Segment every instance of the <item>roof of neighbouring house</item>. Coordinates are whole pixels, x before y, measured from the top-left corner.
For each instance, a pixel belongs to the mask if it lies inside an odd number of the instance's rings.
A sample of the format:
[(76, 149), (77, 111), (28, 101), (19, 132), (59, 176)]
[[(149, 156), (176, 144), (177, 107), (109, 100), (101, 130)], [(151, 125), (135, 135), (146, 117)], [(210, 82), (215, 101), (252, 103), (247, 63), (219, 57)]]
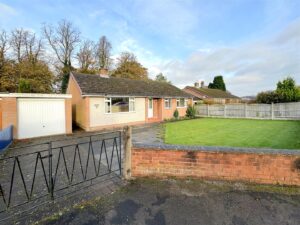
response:
[(203, 88), (199, 88), (190, 86), (186, 86), (183, 90), (191, 94), (196, 97), (205, 96), (205, 98), (240, 98), (236, 96), (231, 94), (231, 93), (217, 89)]
[(85, 74), (74, 72), (71, 73), (79, 86), (83, 95), (90, 96), (125, 96), (148, 97), (182, 97), (189, 98), (193, 97), (189, 94), (184, 92), (180, 89), (170, 84), (166, 83), (159, 82), (151, 80), (134, 80), (122, 78), (117, 78), (113, 77), (105, 78), (98, 75), (90, 74)]

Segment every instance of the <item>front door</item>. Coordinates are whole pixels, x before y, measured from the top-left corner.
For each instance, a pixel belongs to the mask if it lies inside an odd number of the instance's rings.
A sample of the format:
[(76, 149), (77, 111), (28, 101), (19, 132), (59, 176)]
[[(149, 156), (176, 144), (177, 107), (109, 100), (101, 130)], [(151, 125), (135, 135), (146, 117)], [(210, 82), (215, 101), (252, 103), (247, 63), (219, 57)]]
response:
[(154, 99), (150, 98), (148, 100), (148, 118), (152, 118), (153, 116), (153, 100)]

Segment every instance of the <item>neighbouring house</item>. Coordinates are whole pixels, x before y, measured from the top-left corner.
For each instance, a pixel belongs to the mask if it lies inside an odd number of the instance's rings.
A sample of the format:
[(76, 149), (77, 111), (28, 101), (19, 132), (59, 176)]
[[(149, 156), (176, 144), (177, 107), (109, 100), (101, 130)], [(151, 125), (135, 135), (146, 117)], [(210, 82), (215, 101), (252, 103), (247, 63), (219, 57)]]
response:
[(192, 104), (192, 97), (175, 86), (165, 83), (149, 80), (134, 80), (110, 77), (106, 74), (102, 74), (94, 75), (71, 72), (67, 92), (68, 94), (72, 94), (72, 103), (73, 121), (80, 127), (87, 131), (97, 130), (105, 128), (118, 127), (126, 125), (134, 125), (155, 122), (159, 122), (173, 117), (173, 113), (177, 108), (181, 117), (185, 116), (188, 104)]
[(0, 94), (0, 131), (12, 125), (13, 127), (13, 133), (14, 139), (22, 139), (61, 134), (68, 134), (72, 133), (72, 120), (71, 95), (53, 94), (6, 93), (8, 94)]
[(204, 86), (204, 81), (200, 82), (202, 83), (196, 82), (194, 86), (187, 86), (182, 90), (188, 94), (192, 95), (194, 100), (194, 103), (201, 102), (207, 103), (210, 104), (215, 104), (236, 103), (241, 103), (242, 100), (238, 97), (226, 91), (224, 91), (217, 89), (211, 89), (206, 86)]

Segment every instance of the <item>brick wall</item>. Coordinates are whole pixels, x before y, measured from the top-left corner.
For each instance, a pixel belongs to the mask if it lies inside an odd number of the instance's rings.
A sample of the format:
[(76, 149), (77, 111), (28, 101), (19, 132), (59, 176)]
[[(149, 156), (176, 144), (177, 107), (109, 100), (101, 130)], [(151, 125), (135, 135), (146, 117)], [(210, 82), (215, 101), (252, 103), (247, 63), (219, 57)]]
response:
[(135, 144), (132, 150), (132, 177), (159, 177), (164, 178), (168, 177), (187, 178), (200, 178), (216, 180), (242, 181), (269, 184), (275, 184), (296, 185), (300, 186), (300, 170), (295, 169), (294, 162), (300, 155), (300, 151), (296, 150), (293, 151), (259, 150), (246, 151), (237, 149), (229, 150), (225, 148), (221, 150), (219, 148), (215, 150), (210, 146), (206, 151), (204, 147), (182, 147), (182, 150), (179, 146), (174, 147), (165, 145), (163, 148), (160, 146), (156, 147), (144, 145), (139, 145)]
[(15, 137), (17, 136), (17, 99), (15, 98), (4, 98), (0, 101), (2, 101), (2, 127), (3, 129), (9, 126), (9, 125), (13, 125), (14, 138)]
[(66, 128), (66, 132), (67, 134), (71, 134), (72, 132), (72, 99), (65, 99), (65, 118)]

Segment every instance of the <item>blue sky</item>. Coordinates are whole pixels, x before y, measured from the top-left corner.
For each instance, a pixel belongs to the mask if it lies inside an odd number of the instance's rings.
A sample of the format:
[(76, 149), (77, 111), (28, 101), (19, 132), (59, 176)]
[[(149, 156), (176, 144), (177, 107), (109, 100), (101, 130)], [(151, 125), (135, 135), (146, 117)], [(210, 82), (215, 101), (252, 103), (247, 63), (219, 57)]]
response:
[(96, 41), (101, 35), (106, 35), (112, 43), (114, 58), (122, 51), (131, 51), (135, 53), (142, 64), (148, 68), (151, 77), (162, 71), (173, 83), (180, 87), (191, 84), (198, 80), (203, 80), (207, 83), (212, 80), (214, 75), (222, 74), (230, 91), (240, 96), (254, 94), (260, 91), (274, 88), (278, 80), (291, 74), (300, 84), (300, 0), (287, 0), (283, 1), (275, 0), (235, 0), (213, 1), (191, 0), (182, 1), (170, 0), (158, 0), (146, 1), (138, 0), (118, 1), (114, 0), (106, 1), (54, 1), (31, 0), (21, 1), (0, 1), (0, 29), (10, 30), (17, 27), (22, 27), (39, 33), (42, 23), (54, 23), (64, 18), (71, 21), (80, 29), (82, 37), (91, 39)]

